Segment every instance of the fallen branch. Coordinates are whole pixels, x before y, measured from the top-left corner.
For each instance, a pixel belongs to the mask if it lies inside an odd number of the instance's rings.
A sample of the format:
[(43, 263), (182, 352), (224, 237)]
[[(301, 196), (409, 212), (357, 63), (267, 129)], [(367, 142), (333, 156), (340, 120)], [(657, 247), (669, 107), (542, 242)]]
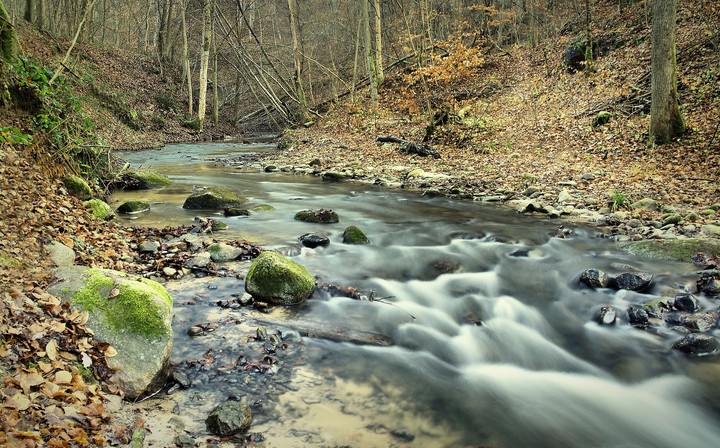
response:
[(384, 137), (377, 137), (376, 141), (383, 143), (395, 143), (400, 145), (399, 149), (401, 152), (409, 154), (416, 154), (423, 157), (431, 156), (437, 159), (441, 157), (439, 153), (431, 148), (428, 144), (413, 142), (393, 136), (386, 136)]

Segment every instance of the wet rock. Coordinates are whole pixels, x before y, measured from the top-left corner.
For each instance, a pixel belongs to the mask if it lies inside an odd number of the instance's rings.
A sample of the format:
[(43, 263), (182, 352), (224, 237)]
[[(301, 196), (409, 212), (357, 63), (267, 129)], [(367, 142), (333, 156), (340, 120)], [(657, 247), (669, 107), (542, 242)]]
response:
[(646, 289), (651, 283), (653, 279), (653, 275), (649, 273), (642, 273), (629, 272), (627, 273), (623, 273), (613, 278), (617, 288), (634, 291), (641, 291)]
[(607, 273), (594, 268), (590, 268), (583, 272), (580, 277), (579, 281), (589, 287), (594, 288), (604, 288), (608, 287), (609, 283), (609, 279)]
[(305, 267), (275, 252), (268, 251), (263, 253), (254, 260), (249, 269), (246, 277), (245, 290), (257, 300), (266, 301), (283, 305), (291, 305), (300, 303), (310, 296), (315, 288), (316, 280)]
[(627, 311), (630, 324), (640, 327), (647, 327), (649, 324), (649, 319), (648, 314), (643, 308), (629, 307)]
[(276, 210), (272, 205), (266, 204), (260, 204), (255, 206), (250, 209), (254, 212), (264, 213), (268, 212), (272, 212)]
[(690, 333), (674, 343), (672, 346), (673, 349), (687, 354), (691, 356), (705, 356), (714, 354), (720, 351), (720, 342), (714, 337), (710, 335), (702, 333)]
[(214, 408), (205, 420), (206, 426), (209, 432), (221, 436), (229, 436), (246, 430), (252, 422), (253, 416), (252, 410), (246, 401), (229, 400)]
[(224, 216), (228, 217), (245, 216), (245, 217), (250, 216), (250, 211), (246, 209), (242, 209), (237, 207), (228, 207), (230, 208), (225, 208), (223, 212)]
[(402, 442), (411, 442), (415, 439), (415, 435), (409, 431), (404, 429), (395, 429), (390, 432), (391, 435), (397, 439)]
[(687, 316), (684, 320), (683, 325), (687, 328), (694, 331), (703, 332), (709, 331), (717, 325), (717, 320), (715, 316), (711, 313), (699, 313)]
[(208, 252), (209, 250), (211, 260), (215, 262), (225, 262), (233, 260), (239, 257), (244, 251), (240, 248), (223, 243), (214, 243), (208, 247)]
[(294, 219), (299, 221), (313, 223), (339, 223), (339, 217), (337, 213), (332, 210), (326, 209), (320, 209), (318, 210), (304, 210), (297, 213), (294, 217)]
[(187, 260), (184, 264), (185, 267), (190, 268), (205, 268), (210, 264), (211, 260), (211, 254), (208, 252), (202, 252)]
[(300, 236), (299, 240), (302, 245), (309, 248), (316, 248), (320, 246), (324, 247), (330, 245), (330, 240), (326, 235), (318, 233), (308, 233)]
[(189, 377), (186, 373), (179, 370), (174, 370), (171, 374), (171, 379), (173, 380), (183, 388), (189, 388), (192, 384), (192, 383)]
[[(685, 315), (676, 311), (673, 312), (665, 313), (664, 320), (667, 325), (674, 326), (683, 326), (685, 321)], [(684, 328), (686, 327), (681, 327)]]
[(720, 295), (720, 279), (711, 276), (702, 277), (697, 283), (698, 290), (702, 293), (712, 296)]
[(184, 448), (191, 448), (196, 446), (196, 440), (191, 437), (185, 433), (181, 433), (175, 437), (174, 442), (177, 447)]
[(337, 172), (327, 171), (329, 172), (324, 173), (321, 179), (325, 182), (340, 182), (346, 179), (347, 176), (343, 173)]
[(689, 293), (680, 293), (676, 295), (673, 304), (677, 310), (691, 313), (696, 312), (699, 308), (699, 303), (696, 297)]
[(659, 318), (663, 315), (662, 314), (671, 309), (672, 305), (672, 299), (665, 297), (657, 297), (647, 301), (643, 304), (643, 308), (649, 316)]
[(134, 214), (144, 212), (150, 210), (150, 204), (145, 201), (133, 200), (135, 201), (128, 201), (124, 203), (118, 207), (117, 212), (123, 214)]
[(247, 198), (243, 197), (232, 191), (221, 187), (212, 187), (196, 192), (187, 198), (183, 204), (183, 208), (188, 209), (224, 210), (225, 208), (240, 207), (248, 202)]
[(617, 315), (616, 309), (610, 306), (603, 306), (595, 316), (595, 321), (601, 325), (613, 325), (616, 323)]
[(344, 230), (343, 237), (343, 243), (348, 244), (356, 245), (360, 245), (369, 244), (370, 242), (365, 233), (361, 229), (356, 226), (349, 226)]
[(192, 326), (188, 328), (187, 333), (190, 337), (200, 336), (204, 334), (204, 330), (201, 327), (197, 326)]
[(171, 185), (172, 181), (167, 177), (152, 170), (137, 170), (124, 173), (121, 177), (120, 184), (120, 188), (128, 190), (153, 189)]

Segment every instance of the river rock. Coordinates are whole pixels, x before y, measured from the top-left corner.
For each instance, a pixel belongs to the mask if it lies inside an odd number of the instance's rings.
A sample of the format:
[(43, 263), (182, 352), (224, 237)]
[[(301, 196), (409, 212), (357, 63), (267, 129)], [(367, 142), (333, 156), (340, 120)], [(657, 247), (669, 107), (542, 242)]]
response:
[(615, 325), (617, 317), (617, 312), (615, 308), (611, 306), (603, 306), (595, 316), (595, 321), (601, 325)]
[(339, 223), (339, 217), (337, 213), (332, 210), (328, 209), (320, 209), (318, 210), (303, 210), (295, 214), (294, 219), (299, 221), (311, 223)]
[(630, 324), (640, 327), (646, 327), (649, 325), (649, 321), (648, 314), (643, 308), (629, 307), (627, 311)]
[(172, 184), (172, 181), (168, 177), (151, 170), (135, 170), (124, 173), (121, 177), (122, 188), (128, 190), (150, 189), (164, 187)]
[(643, 198), (631, 204), (631, 209), (642, 209), (652, 211), (656, 211), (660, 209), (659, 204), (656, 200), (649, 198)]
[(678, 293), (674, 300), (673, 305), (677, 310), (691, 313), (696, 312), (699, 308), (699, 303), (696, 297), (689, 293)]
[(246, 430), (252, 422), (253, 418), (253, 414), (251, 408), (245, 400), (228, 400), (214, 408), (208, 416), (205, 421), (208, 431), (219, 436), (229, 436)]
[(62, 243), (55, 241), (45, 246), (45, 248), (49, 255), (55, 266), (60, 267), (68, 267), (73, 265), (76, 257), (75, 251)]
[(291, 305), (300, 303), (309, 297), (315, 289), (316, 280), (305, 267), (291, 260), (276, 252), (267, 251), (263, 253), (252, 262), (246, 277), (245, 290), (257, 300), (283, 305)]
[(703, 332), (709, 331), (717, 325), (717, 320), (713, 313), (698, 313), (687, 316), (684, 320), (683, 325), (687, 328), (694, 331)]
[(260, 204), (255, 206), (250, 209), (254, 212), (266, 213), (267, 212), (272, 212), (276, 210), (272, 205), (266, 204)]
[(68, 175), (63, 178), (63, 183), (69, 194), (82, 200), (88, 200), (93, 197), (92, 190), (88, 184), (85, 180), (77, 176), (73, 175)]
[(558, 200), (557, 198), (558, 203), (565, 203), (571, 201), (575, 200), (574, 199), (573, 195), (566, 189), (562, 189), (558, 195)]
[(698, 253), (702, 252), (708, 255), (720, 256), (720, 240), (709, 238), (676, 238), (674, 239), (660, 239), (639, 241), (622, 243), (620, 246), (629, 252), (634, 254), (652, 259), (691, 262), (693, 257)]
[(672, 305), (672, 299), (665, 297), (657, 297), (647, 301), (643, 304), (643, 308), (649, 316), (659, 318), (667, 311), (671, 309)]
[(211, 260), (211, 254), (208, 252), (202, 252), (197, 254), (193, 257), (189, 259), (184, 262), (184, 266), (188, 268), (206, 268), (210, 264)]
[(160, 249), (161, 245), (158, 241), (143, 241), (138, 245), (138, 249), (140, 252), (147, 253), (154, 253), (158, 251)]
[(720, 279), (713, 277), (702, 277), (697, 283), (699, 291), (710, 296), (720, 295)]
[(238, 207), (228, 207), (230, 208), (225, 208), (223, 212), (224, 216), (229, 217), (242, 216), (246, 216), (244, 217), (250, 216), (250, 211), (246, 209), (236, 208)]
[(150, 210), (150, 205), (147, 201), (135, 200), (131, 200), (133, 201), (128, 201), (122, 204), (118, 207), (117, 212), (123, 214), (135, 214), (143, 212)]
[(674, 343), (671, 347), (674, 349), (692, 356), (704, 356), (714, 354), (720, 351), (720, 342), (714, 337), (708, 334), (702, 333), (690, 333)]
[(239, 257), (244, 252), (240, 248), (223, 243), (214, 243), (208, 247), (208, 252), (209, 250), (211, 260), (215, 262), (225, 262), (233, 260)]
[(211, 187), (194, 193), (185, 200), (182, 208), (191, 209), (223, 210), (226, 208), (239, 207), (247, 203), (248, 199), (228, 189), (219, 187)]
[(102, 220), (110, 220), (113, 216), (113, 212), (111, 207), (105, 202), (99, 199), (91, 199), (84, 202), (83, 205), (84, 208), (89, 210), (92, 215), (96, 218)]
[(706, 234), (715, 237), (720, 237), (720, 225), (710, 224), (706, 224), (701, 226), (701, 231)]
[(362, 230), (356, 226), (349, 226), (344, 230), (343, 237), (343, 243), (347, 244), (356, 245), (360, 245), (369, 244), (370, 241)]
[(639, 273), (631, 272), (623, 273), (614, 277), (614, 281), (618, 289), (622, 289), (634, 291), (641, 291), (647, 288), (651, 283), (653, 279), (653, 275), (651, 273), (637, 272)]
[(56, 270), (56, 276), (60, 281), (48, 289), (50, 293), (70, 303), (72, 307), (90, 312), (86, 325), (98, 341), (109, 343), (117, 352), (116, 356), (106, 358), (109, 367), (115, 371), (111, 379), (124, 393), (126, 399), (131, 400), (156, 392), (164, 385), (169, 371), (172, 346), (172, 299), (163, 286), (153, 281), (115, 271), (74, 266)]
[(579, 281), (589, 287), (594, 288), (604, 288), (608, 287), (609, 283), (609, 278), (606, 272), (594, 268), (590, 268), (583, 272), (580, 277)]
[(322, 176), (322, 180), (325, 182), (340, 182), (346, 179), (348, 177), (344, 174), (339, 172), (329, 171), (325, 172)]
[(329, 245), (330, 243), (328, 236), (318, 233), (308, 233), (299, 237), (299, 240), (303, 246), (310, 248), (316, 248), (320, 246), (324, 247)]

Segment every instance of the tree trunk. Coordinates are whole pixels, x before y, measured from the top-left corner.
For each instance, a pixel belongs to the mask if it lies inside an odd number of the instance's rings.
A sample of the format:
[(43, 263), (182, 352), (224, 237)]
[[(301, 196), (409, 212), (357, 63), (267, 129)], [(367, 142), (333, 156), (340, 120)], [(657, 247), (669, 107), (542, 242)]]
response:
[(183, 40), (183, 68), (188, 90), (188, 116), (193, 117), (193, 98), (192, 75), (189, 57), (186, 14), (187, 2), (189, 0), (181, 0), (181, 17)]
[(291, 33), (293, 45), (294, 65), (295, 70), (294, 77), (296, 92), (300, 108), (300, 118), (302, 124), (310, 120), (308, 112), (307, 103), (302, 81), (302, 60), (299, 23), (298, 17), (296, 0), (288, 0)]
[(666, 143), (685, 133), (685, 125), (678, 106), (676, 49), (675, 39), (677, 0), (655, 0), (653, 7), (652, 35), (651, 74), (652, 78), (651, 87), (651, 105), (650, 138), (652, 143), (659, 144)]
[(15, 30), (12, 24), (11, 24), (9, 16), (1, 0), (0, 1), (0, 51), (2, 51), (0, 61), (0, 69), (4, 70), (5, 65), (14, 63), (17, 58), (18, 45)]
[(382, 84), (384, 80), (383, 58), (382, 51), (383, 51), (382, 36), (381, 0), (374, 0), (375, 36), (375, 63), (378, 85)]
[(376, 108), (378, 105), (377, 79), (375, 65), (372, 48), (372, 43), (369, 13), (369, 0), (363, 0), (363, 22), (365, 38), (365, 52), (368, 74), (370, 81), (370, 90), (372, 107)]
[(207, 86), (211, 40), (212, 16), (211, 0), (204, 0), (203, 7), (203, 35), (199, 84), (199, 96), (198, 111), (199, 129), (202, 130), (205, 116), (206, 108)]
[[(211, 28), (212, 42), (211, 50), (212, 54), (213, 77), (212, 90), (212, 121), (213, 125), (217, 125), (219, 121), (219, 103), (218, 80), (218, 62), (217, 45), (215, 31), (214, 21), (213, 19)], [(213, 14), (215, 14), (215, 8), (217, 7), (216, 0), (212, 0), (213, 6)]]

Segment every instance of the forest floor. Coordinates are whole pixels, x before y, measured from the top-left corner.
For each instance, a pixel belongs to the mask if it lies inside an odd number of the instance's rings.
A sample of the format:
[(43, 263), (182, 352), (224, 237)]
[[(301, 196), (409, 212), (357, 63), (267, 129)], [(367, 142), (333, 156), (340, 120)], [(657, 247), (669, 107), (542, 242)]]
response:
[[(578, 199), (578, 207), (599, 208), (623, 197), (625, 204), (648, 196), (684, 215), (692, 224), (719, 223), (712, 212), (720, 202), (720, 33), (720, 8), (712, 2), (690, 1), (680, 3), (678, 37), (680, 95), (688, 132), (682, 139), (663, 146), (648, 146), (650, 42), (649, 27), (641, 2), (618, 12), (616, 5), (599, 6), (597, 27), (598, 39), (607, 43), (590, 74), (567, 72), (562, 57), (574, 35), (565, 35), (534, 48), (510, 47), (501, 52), (492, 46), (468, 48), (456, 42), (448, 44), (454, 51), (422, 71), (409, 66), (389, 74), (380, 91), (380, 105), (375, 110), (367, 105), (367, 91), (358, 91), (358, 101), (332, 105), (311, 127), (286, 132), (291, 147), (274, 155), (274, 163), (305, 167), (319, 158), (321, 171), (343, 171), (359, 178), (398, 179), (403, 186), (481, 199), (535, 187), (551, 198), (567, 187)], [(0, 225), (0, 334), (0, 374), (4, 379), (0, 442), (8, 446), (68, 446), (94, 446), (102, 443), (128, 443), (134, 432), (144, 426), (142, 415), (125, 414), (125, 420), (115, 419), (116, 396), (85, 380), (76, 361), (65, 359), (62, 354), (87, 352), (102, 366), (102, 355), (77, 325), (78, 317), (61, 308), (44, 292), (52, 278), (52, 264), (42, 247), (55, 239), (76, 249), (76, 264), (138, 271), (133, 230), (89, 219), (79, 200), (68, 196), (59, 178), (61, 173), (39, 142), (29, 146), (0, 146), (0, 207), (4, 210)], [(182, 96), (175, 72), (158, 70), (150, 59), (137, 62), (133, 53), (80, 46), (77, 56), (88, 63), (76, 76), (90, 77), (101, 92), (126, 92), (118, 107), (137, 110), (144, 119), (143, 132), (132, 131), (87, 91), (84, 107), (98, 125), (98, 133), (113, 148), (145, 148), (171, 142), (222, 138), (235, 132), (224, 124), (201, 136), (183, 126), (179, 106)], [(438, 159), (401, 153), (396, 145), (375, 143), (378, 136), (392, 135), (419, 142), (424, 139), (430, 115), (447, 112), (448, 122), (438, 126), (428, 142), (441, 155)], [(48, 61), (60, 54), (37, 35), (24, 38), (25, 51)], [(593, 128), (591, 121), (602, 110), (613, 113), (608, 124)], [(448, 177), (407, 176), (415, 168)], [(27, 130), (22, 113), (12, 114), (12, 123)], [(51, 337), (60, 341), (59, 355), (46, 345)], [(642, 220), (658, 219), (662, 211), (638, 214)], [(592, 181), (580, 181), (584, 174), (593, 174)]]

